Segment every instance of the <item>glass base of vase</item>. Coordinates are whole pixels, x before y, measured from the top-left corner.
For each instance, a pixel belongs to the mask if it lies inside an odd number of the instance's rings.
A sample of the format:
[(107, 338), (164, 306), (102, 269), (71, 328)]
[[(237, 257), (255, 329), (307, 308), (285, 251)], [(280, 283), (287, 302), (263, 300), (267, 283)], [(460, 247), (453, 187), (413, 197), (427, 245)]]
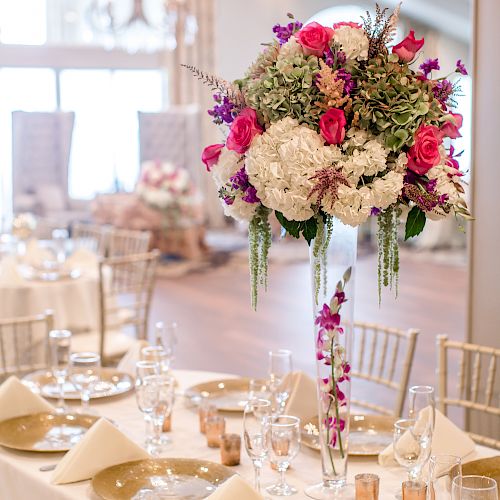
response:
[(307, 497), (317, 500), (355, 500), (355, 489), (354, 485), (343, 482), (326, 481), (316, 485), (310, 486), (305, 489), (305, 493)]

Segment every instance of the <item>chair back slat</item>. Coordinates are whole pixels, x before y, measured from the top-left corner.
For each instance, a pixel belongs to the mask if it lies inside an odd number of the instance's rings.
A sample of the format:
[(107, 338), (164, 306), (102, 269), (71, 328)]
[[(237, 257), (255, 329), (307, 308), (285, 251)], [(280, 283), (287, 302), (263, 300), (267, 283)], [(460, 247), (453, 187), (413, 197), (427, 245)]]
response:
[(108, 250), (108, 244), (110, 229), (110, 227), (105, 225), (99, 225), (88, 223), (76, 223), (72, 225), (71, 234), (77, 248), (84, 248), (104, 258)]
[[(450, 406), (478, 412), (482, 417), (489, 416), (494, 419), (498, 419), (497, 429), (500, 429), (500, 408), (495, 399), (499, 390), (495, 390), (495, 384), (498, 380), (496, 368), (498, 358), (500, 358), (500, 349), (463, 342), (451, 341), (444, 334), (437, 337), (438, 353), (438, 374), (439, 378), (438, 407), (446, 416)], [(456, 388), (456, 395), (449, 393), (449, 383), (453, 378), (448, 369), (449, 361), (453, 362), (458, 356), (458, 376), (459, 382)], [(500, 450), (500, 439), (470, 432), (471, 437), (477, 442)], [(486, 381), (485, 385), (482, 381)]]
[(143, 254), (148, 252), (152, 235), (150, 231), (141, 231), (113, 228), (109, 234), (109, 245), (107, 257), (109, 258), (126, 256), (130, 255)]
[[(372, 382), (395, 392), (396, 396), (393, 408), (388, 409), (376, 403), (352, 399), (353, 405), (368, 409), (379, 413), (400, 416), (403, 408), (409, 377), (414, 355), (416, 341), (418, 330), (410, 330), (406, 331), (369, 323), (355, 322), (353, 340), (354, 360), (351, 372), (352, 377)], [(406, 350), (402, 351), (402, 343), (405, 343)]]

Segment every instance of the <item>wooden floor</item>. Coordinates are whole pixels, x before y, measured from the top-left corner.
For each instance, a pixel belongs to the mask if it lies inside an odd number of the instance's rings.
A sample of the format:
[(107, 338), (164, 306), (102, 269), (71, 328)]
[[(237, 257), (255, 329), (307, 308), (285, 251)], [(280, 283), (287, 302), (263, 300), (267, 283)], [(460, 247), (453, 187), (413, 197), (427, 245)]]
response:
[[(304, 370), (312, 374), (314, 370), (314, 358), (311, 328), (311, 305), (308, 262), (304, 262), (271, 265), (269, 292), (261, 295), (258, 312), (254, 312), (249, 305), (248, 272), (246, 266), (230, 264), (200, 273), (193, 273), (177, 279), (158, 279), (153, 301), (152, 320), (177, 320), (180, 330), (180, 338), (175, 366), (179, 368), (210, 370), (250, 376), (265, 375), (267, 364), (267, 350), (277, 348), (287, 348), (293, 351), (295, 368)], [(376, 255), (368, 253), (358, 259), (355, 305), (355, 320), (370, 321), (403, 328), (415, 327), (421, 330), (411, 382), (422, 384), (434, 384), (435, 360), (435, 336), (443, 332), (455, 339), (463, 339), (465, 334), (467, 273), (464, 264), (442, 263), (403, 251), (400, 278), (399, 296), (396, 300), (389, 293), (384, 295), (380, 309), (377, 300)]]

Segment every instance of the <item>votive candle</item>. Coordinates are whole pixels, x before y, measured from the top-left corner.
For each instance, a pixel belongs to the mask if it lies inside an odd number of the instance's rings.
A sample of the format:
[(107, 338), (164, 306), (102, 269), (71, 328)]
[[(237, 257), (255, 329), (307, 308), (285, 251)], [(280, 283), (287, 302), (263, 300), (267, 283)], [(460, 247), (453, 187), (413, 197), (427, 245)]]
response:
[(363, 473), (355, 476), (355, 484), (356, 500), (378, 500), (379, 494), (379, 476), (375, 474)]
[(216, 448), (220, 447), (222, 434), (225, 434), (225, 418), (219, 415), (215, 415), (207, 418), (206, 421), (205, 428), (207, 440), (207, 445), (212, 448)]
[(200, 432), (205, 435), (206, 429), (206, 422), (207, 418), (217, 415), (218, 411), (215, 405), (203, 404), (199, 406), (199, 422)]
[(403, 500), (426, 500), (426, 489), (427, 491), (426, 483), (421, 481), (406, 481), (402, 483), (402, 496)]
[(241, 445), (241, 437), (237, 434), (224, 434), (221, 438), (220, 451), (221, 449), (221, 464), (228, 466), (235, 466), (240, 463)]

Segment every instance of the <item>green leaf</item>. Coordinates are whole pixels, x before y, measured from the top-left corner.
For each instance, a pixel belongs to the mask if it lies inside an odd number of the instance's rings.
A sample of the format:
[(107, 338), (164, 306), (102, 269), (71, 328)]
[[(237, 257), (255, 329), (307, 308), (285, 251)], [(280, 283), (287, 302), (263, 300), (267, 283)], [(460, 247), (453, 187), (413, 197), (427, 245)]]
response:
[(424, 212), (418, 207), (414, 206), (409, 213), (407, 218), (405, 230), (405, 241), (412, 237), (416, 236), (421, 233), (425, 225), (426, 221), (426, 217)]
[(301, 233), (308, 244), (316, 237), (317, 231), (317, 222), (314, 216), (308, 220), (304, 221), (291, 221), (285, 218), (285, 217), (281, 212), (275, 211), (276, 216), (278, 220), (284, 229), (292, 236), (298, 239), (300, 237)]
[(309, 246), (311, 242), (316, 236), (317, 232), (317, 221), (315, 217), (313, 217), (308, 220), (304, 222), (301, 223), (302, 229), (302, 233), (308, 244)]
[(298, 239), (300, 236), (300, 223), (296, 221), (290, 221), (284, 217), (284, 216), (281, 212), (275, 211), (275, 215), (282, 226), (290, 235)]

